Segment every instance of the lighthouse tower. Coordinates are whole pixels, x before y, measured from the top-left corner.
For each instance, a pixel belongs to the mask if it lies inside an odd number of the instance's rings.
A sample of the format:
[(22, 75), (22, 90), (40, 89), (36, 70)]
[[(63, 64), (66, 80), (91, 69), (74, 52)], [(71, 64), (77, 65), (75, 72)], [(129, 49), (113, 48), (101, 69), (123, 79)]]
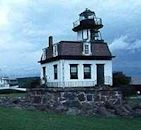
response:
[(102, 39), (101, 35), (100, 30), (103, 26), (102, 24), (102, 20), (101, 18), (97, 18), (94, 12), (88, 9), (85, 10), (85, 11), (79, 14), (79, 20), (77, 20), (77, 21), (73, 23), (73, 31), (76, 32), (77, 32), (77, 40), (85, 42), (94, 42), (96, 40), (102, 40)]

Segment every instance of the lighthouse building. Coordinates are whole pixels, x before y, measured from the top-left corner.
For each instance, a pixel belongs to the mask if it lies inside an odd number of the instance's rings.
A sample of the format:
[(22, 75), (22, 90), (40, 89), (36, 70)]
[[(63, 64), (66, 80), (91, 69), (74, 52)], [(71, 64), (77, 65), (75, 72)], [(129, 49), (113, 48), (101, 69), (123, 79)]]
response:
[(49, 45), (48, 47), (43, 49), (43, 51), (40, 62), (41, 66), (41, 80), (42, 84), (46, 84), (47, 87), (93, 87), (99, 85), (107, 85), (112, 86), (112, 59), (113, 57), (110, 51), (106, 42), (102, 39), (101, 35), (100, 30), (103, 26), (101, 18), (97, 18), (94, 12), (88, 9), (85, 10), (85, 11), (80, 14), (79, 15), (79, 20), (73, 23), (73, 28), (72, 30), (77, 33), (77, 40), (73, 41), (61, 41), (57, 43), (53, 43), (53, 38), (51, 35), (49, 38)]

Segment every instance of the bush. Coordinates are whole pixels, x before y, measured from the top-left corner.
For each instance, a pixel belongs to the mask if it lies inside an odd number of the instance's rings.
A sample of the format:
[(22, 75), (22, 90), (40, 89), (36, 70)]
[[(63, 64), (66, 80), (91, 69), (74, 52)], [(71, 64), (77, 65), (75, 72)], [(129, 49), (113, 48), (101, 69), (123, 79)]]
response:
[(117, 87), (118, 86), (125, 85), (129, 85), (131, 81), (131, 77), (127, 76), (124, 74), (122, 73), (124, 72), (114, 72), (113, 75), (113, 86)]
[(32, 86), (30, 85), (34, 83), (32, 82), (37, 82), (35, 84), (39, 83), (40, 81), (40, 77), (27, 77), (23, 78), (18, 78), (18, 83), (20, 88), (28, 88)]

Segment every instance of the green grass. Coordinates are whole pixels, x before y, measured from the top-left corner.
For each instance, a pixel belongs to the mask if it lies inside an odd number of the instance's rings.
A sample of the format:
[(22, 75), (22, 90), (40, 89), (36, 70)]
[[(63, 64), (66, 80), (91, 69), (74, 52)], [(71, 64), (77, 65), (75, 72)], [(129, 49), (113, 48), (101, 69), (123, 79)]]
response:
[(26, 95), (26, 93), (16, 93), (12, 92), (14, 93), (2, 93), (1, 92), (0, 97), (12, 97), (10, 98), (14, 97), (12, 98), (16, 97), (14, 98), (19, 97), (25, 97)]
[(0, 130), (141, 130), (141, 118), (128, 119), (126, 118), (104, 118), (96, 117), (90, 118), (90, 117), (70, 116), (57, 114), (44, 112), (34, 111), (30, 111), (17, 109), (11, 108), (6, 108), (0, 107)]

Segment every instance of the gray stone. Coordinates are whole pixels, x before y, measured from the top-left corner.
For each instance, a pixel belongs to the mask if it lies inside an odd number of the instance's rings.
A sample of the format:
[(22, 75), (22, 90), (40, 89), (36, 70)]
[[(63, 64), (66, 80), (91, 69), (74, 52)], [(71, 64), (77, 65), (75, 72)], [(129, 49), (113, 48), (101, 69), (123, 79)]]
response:
[(95, 115), (95, 111), (94, 106), (92, 103), (84, 102), (83, 102), (81, 106), (81, 111), (80, 115), (91, 116)]
[(87, 95), (87, 101), (93, 101), (93, 96), (91, 95)]
[(70, 100), (74, 100), (76, 96), (75, 95), (73, 92), (67, 92), (65, 93), (64, 93), (63, 97), (66, 99)]
[(63, 112), (67, 111), (67, 107), (63, 105), (59, 105), (56, 107), (56, 111), (59, 112)]
[(84, 102), (83, 104), (82, 102), (81, 109), (88, 111), (86, 110), (93, 109), (93, 104), (91, 103)]
[(37, 110), (43, 111), (47, 111), (47, 106), (45, 105), (38, 105), (36, 106)]
[(133, 106), (133, 110), (140, 109), (141, 109), (141, 105), (140, 104), (136, 104)]
[(20, 100), (18, 97), (18, 99), (14, 99), (13, 98), (12, 103), (17, 104), (21, 101)]
[(128, 111), (133, 112), (133, 111), (132, 107), (128, 104), (124, 104), (124, 106)]
[(62, 104), (66, 105), (64, 106), (71, 107), (75, 107), (80, 108), (81, 106), (80, 102), (78, 101), (74, 101), (68, 100)]
[(29, 106), (24, 107), (25, 109), (31, 111), (36, 110), (36, 107), (32, 106), (29, 105)]
[(141, 109), (138, 109), (134, 110), (133, 114), (135, 115), (133, 116), (140, 117), (141, 117)]
[(108, 109), (106, 108), (108, 112), (113, 113), (111, 114), (115, 114), (115, 110), (113, 109)]
[(77, 96), (80, 102), (81, 101), (85, 101), (86, 100), (85, 97), (84, 93), (82, 93)]
[(97, 110), (97, 112), (101, 115), (106, 117), (110, 117), (114, 116), (112, 113), (107, 110), (104, 106), (100, 106)]
[(65, 113), (68, 115), (79, 115), (80, 114), (80, 110), (77, 108), (69, 108), (67, 112)]
[(128, 117), (126, 116), (131, 116), (132, 114), (129, 110), (125, 109), (127, 108), (123, 106), (125, 105), (118, 105), (120, 106), (116, 106), (114, 107), (115, 111), (115, 115), (116, 114), (120, 116), (123, 116)]
[(41, 104), (41, 97), (39, 96), (35, 96), (33, 102), (34, 103)]

